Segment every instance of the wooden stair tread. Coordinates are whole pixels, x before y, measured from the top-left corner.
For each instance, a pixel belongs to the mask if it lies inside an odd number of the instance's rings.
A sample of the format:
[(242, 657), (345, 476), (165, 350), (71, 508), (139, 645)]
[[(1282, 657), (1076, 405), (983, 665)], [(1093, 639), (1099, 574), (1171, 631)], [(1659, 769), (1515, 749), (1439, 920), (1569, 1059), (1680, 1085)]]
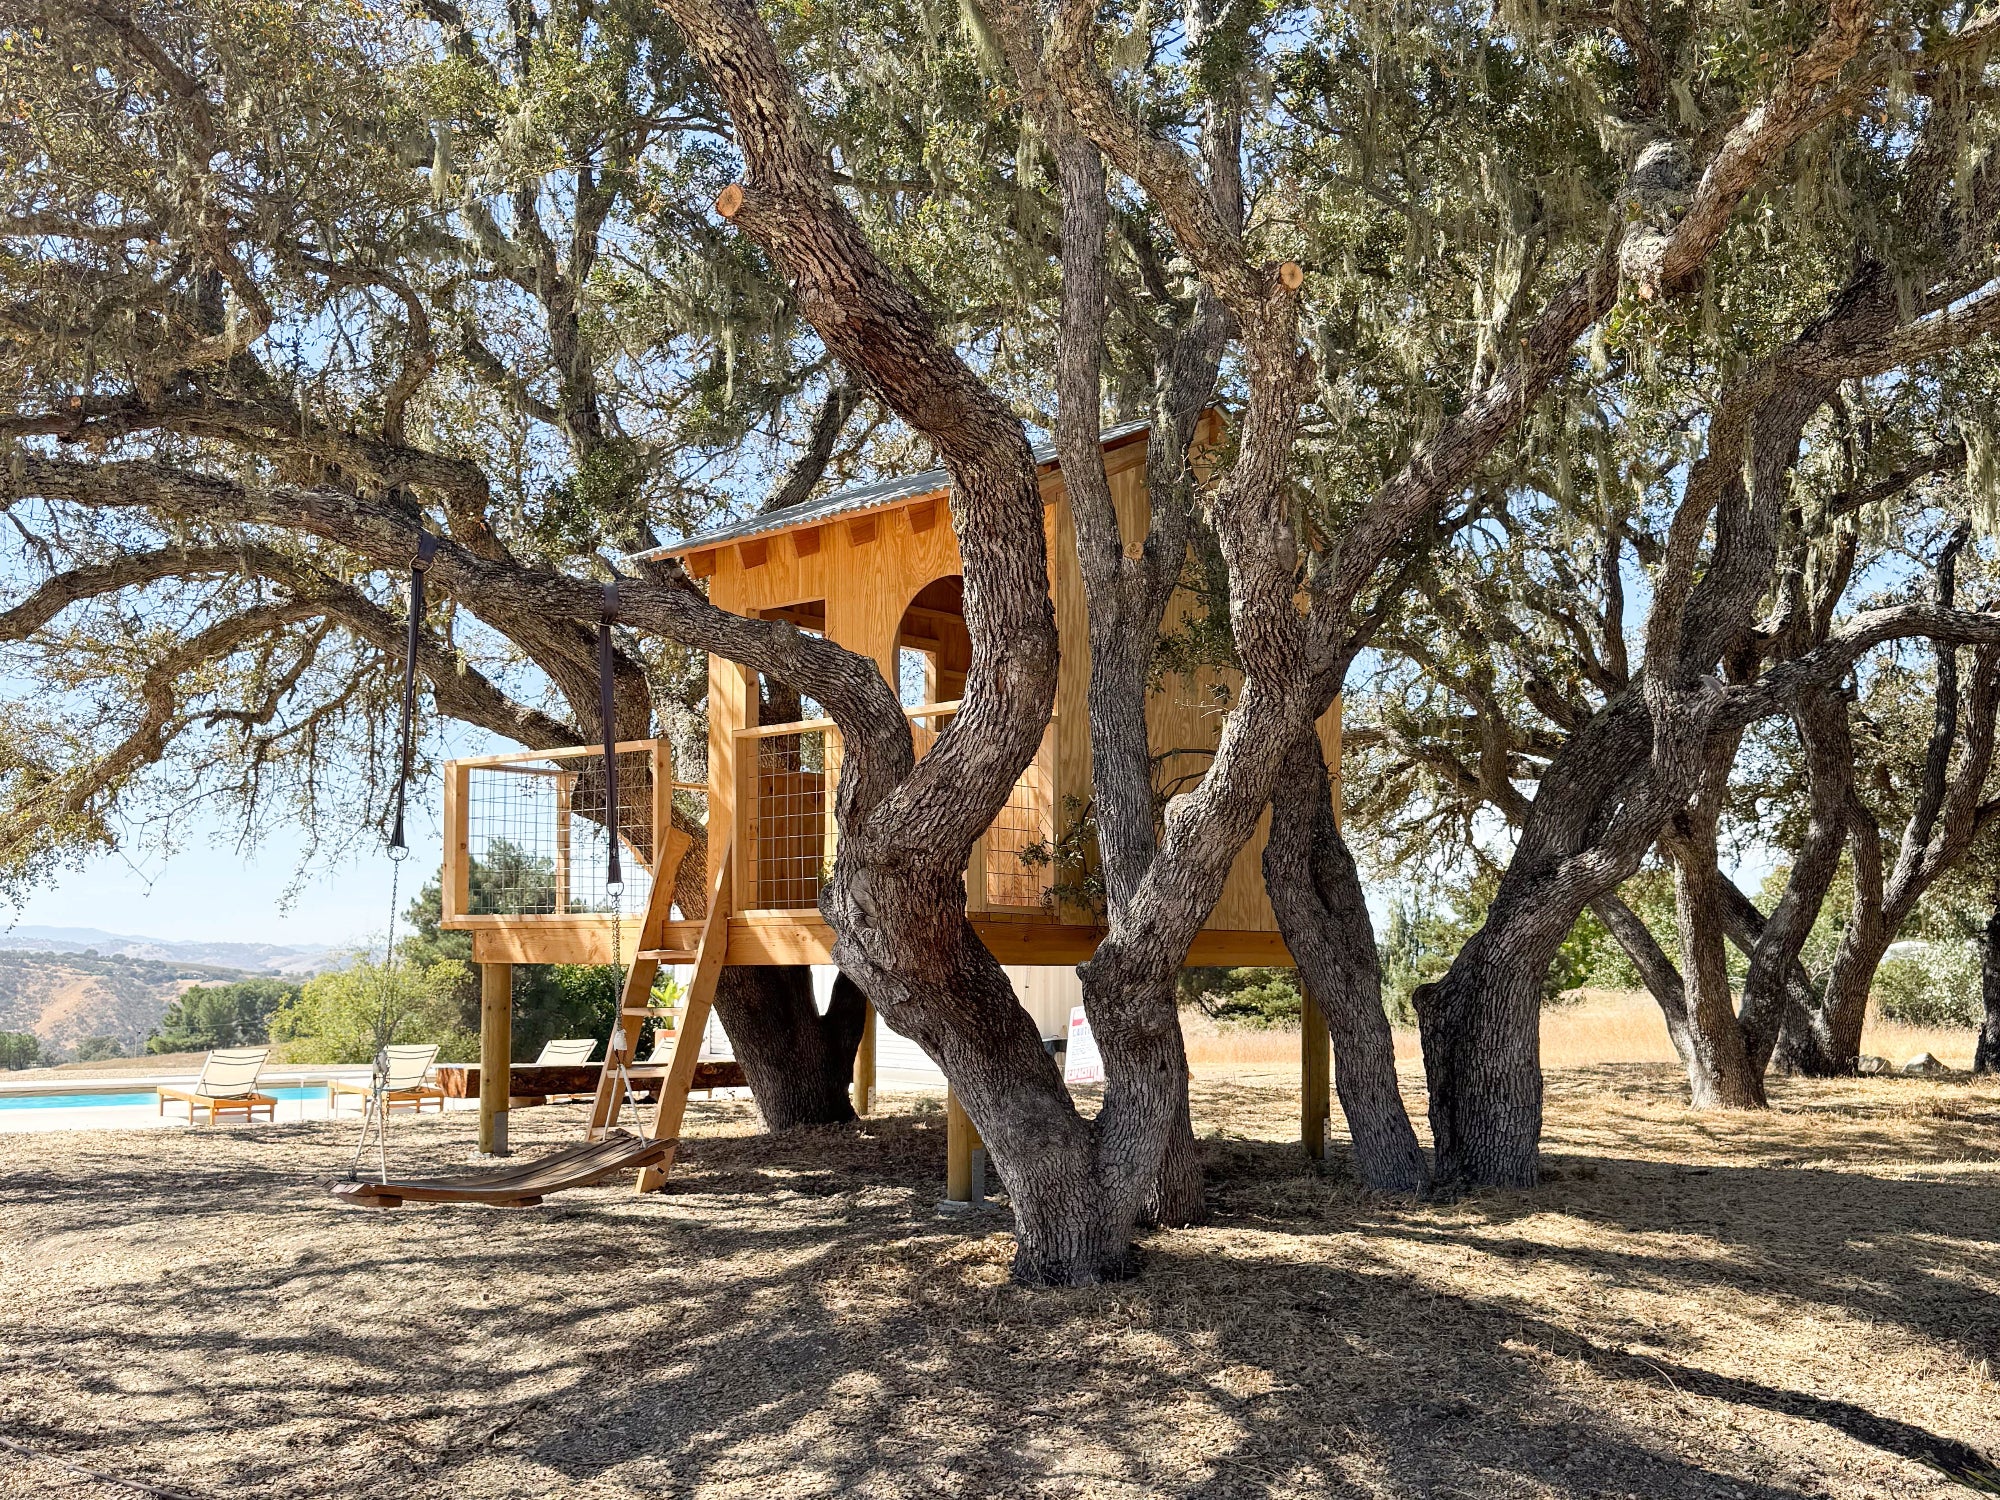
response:
[(694, 963), (698, 958), (698, 950), (675, 948), (664, 948), (660, 949), (641, 949), (634, 956), (661, 963), (681, 965)]

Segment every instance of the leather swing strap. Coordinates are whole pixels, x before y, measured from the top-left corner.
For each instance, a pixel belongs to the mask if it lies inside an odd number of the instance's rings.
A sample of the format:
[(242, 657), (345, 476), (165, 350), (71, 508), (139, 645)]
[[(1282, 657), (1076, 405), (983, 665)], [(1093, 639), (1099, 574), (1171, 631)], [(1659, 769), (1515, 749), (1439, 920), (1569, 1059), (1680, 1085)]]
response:
[(418, 657), (425, 606), (425, 574), (435, 555), (437, 540), (430, 532), (419, 531), (417, 553), (411, 565), (406, 643), (400, 716), (399, 752), (394, 824), (389, 843), (390, 850), (407, 852), (405, 833), (405, 803), (412, 753), (412, 740)]
[(619, 851), (619, 807), (616, 746), (617, 738), (612, 627), (618, 608), (617, 581), (613, 580), (604, 584), (597, 640), (600, 683), (600, 719), (602, 724), (608, 858), (606, 880), (607, 892), (614, 894), (622, 891), (623, 885)]

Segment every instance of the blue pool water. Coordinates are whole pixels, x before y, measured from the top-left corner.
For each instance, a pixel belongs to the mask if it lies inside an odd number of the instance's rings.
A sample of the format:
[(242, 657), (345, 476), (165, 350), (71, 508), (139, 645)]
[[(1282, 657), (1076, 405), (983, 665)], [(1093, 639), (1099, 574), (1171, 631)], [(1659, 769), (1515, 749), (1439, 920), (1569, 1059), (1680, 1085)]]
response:
[[(82, 1092), (28, 1095), (0, 1095), (0, 1110), (13, 1109), (88, 1108), (155, 1105), (158, 1095), (148, 1088), (142, 1091), (118, 1092)], [(280, 1100), (325, 1099), (327, 1091), (325, 1084), (266, 1087), (260, 1092)]]

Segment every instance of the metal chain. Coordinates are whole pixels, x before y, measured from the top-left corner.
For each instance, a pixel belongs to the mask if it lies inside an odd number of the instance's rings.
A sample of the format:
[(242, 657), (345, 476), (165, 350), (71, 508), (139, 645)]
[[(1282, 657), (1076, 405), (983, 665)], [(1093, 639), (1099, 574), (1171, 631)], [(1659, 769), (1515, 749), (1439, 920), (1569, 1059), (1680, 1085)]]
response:
[(400, 871), (408, 852), (391, 849), (392, 877), (381, 985), (382, 1002), (375, 1029), (376, 1052), (370, 1090), (362, 1124), (362, 1133), (348, 1171), (348, 1181), (357, 1180), (359, 1162), (366, 1149), (370, 1121), (375, 1122), (380, 1156), (381, 1181), (387, 1183), (386, 1142), (386, 1052), (392, 1024), (393, 986), (395, 956), (394, 939), (399, 903)]

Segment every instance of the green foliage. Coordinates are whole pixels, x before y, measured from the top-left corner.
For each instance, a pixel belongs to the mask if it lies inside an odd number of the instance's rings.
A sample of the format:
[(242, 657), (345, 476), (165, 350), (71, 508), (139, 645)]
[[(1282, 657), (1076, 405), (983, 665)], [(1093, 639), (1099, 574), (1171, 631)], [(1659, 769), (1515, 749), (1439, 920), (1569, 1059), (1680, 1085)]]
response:
[(1545, 976), (1543, 986), (1543, 1005), (1548, 1006), (1574, 1003), (1578, 997), (1576, 992), (1593, 983), (1593, 978), (1608, 951), (1616, 948), (1615, 940), (1593, 914), (1586, 909), (1573, 925)]
[(515, 969), (513, 1046), (516, 1058), (532, 1058), (546, 1041), (556, 1038), (584, 1036), (607, 1037), (617, 1009), (619, 975), (611, 966), (553, 965)]
[[(1676, 955), (1678, 943), (1672, 875), (1666, 868), (1650, 867), (1621, 886), (1616, 894), (1630, 907), (1669, 956)], [(1606, 931), (1595, 949), (1587, 985), (1612, 990), (1635, 990), (1644, 988), (1642, 978), (1620, 945)]]
[(147, 1053), (162, 1054), (256, 1045), (270, 1040), (270, 1019), (282, 1004), (296, 996), (300, 985), (272, 978), (257, 978), (220, 986), (199, 986), (188, 990), (169, 1007), (145, 1045)]
[(1933, 942), (1923, 944), (1917, 952), (1885, 959), (1876, 972), (1869, 995), (1883, 1019), (1919, 1026), (1975, 1026), (1983, 1016), (1980, 955), (1975, 947), (1966, 942)]
[(1415, 1025), (1416, 1018), (1412, 996), (1418, 985), (1435, 981), (1446, 972), (1464, 937), (1461, 926), (1417, 898), (1399, 902), (1392, 908), (1386, 932), (1378, 947), (1382, 971), (1382, 997), (1385, 1011), (1396, 1025)]
[[(447, 961), (425, 969), (399, 963), (392, 969), (360, 957), (349, 967), (316, 976), (278, 1006), (270, 1021), (270, 1040), (285, 1044), (287, 1060), (312, 1063), (365, 1063), (373, 1060), (380, 1039), (396, 1043), (438, 1043), (442, 1060), (467, 1061), (477, 1058), (478, 1034), (463, 1024), (458, 997), (466, 981), (463, 965)], [(386, 1006), (387, 1038), (378, 1038)]]
[[(617, 1007), (618, 974), (608, 966), (516, 965), (512, 973), (512, 1039), (515, 1058), (532, 1058), (546, 1041), (563, 1037), (608, 1035)], [(452, 1005), (459, 1027), (476, 1037), (480, 1026), (480, 997), (470, 932), (442, 928), (441, 885), (432, 879), (408, 905), (404, 916), (413, 931), (397, 945), (401, 964), (424, 972), (438, 989), (439, 999)], [(472, 871), (472, 880), (489, 879), (489, 899), (498, 900), (502, 891), (526, 891), (540, 863), (498, 842)], [(664, 999), (673, 995), (673, 980), (663, 973), (654, 994)], [(524, 902), (510, 909), (541, 909)]]
[(1065, 797), (1059, 835), (1053, 842), (1039, 841), (1024, 846), (1018, 853), (1022, 865), (1030, 870), (1053, 865), (1053, 877), (1047, 903), (1073, 919), (1081, 916), (1102, 921), (1106, 892), (1098, 859), (1094, 813), (1087, 799), (1071, 794)]
[[(1384, 1009), (1396, 1025), (1415, 1025), (1414, 990), (1442, 977), (1466, 942), (1479, 930), (1498, 884), (1498, 873), (1487, 869), (1460, 887), (1447, 889), (1450, 907), (1439, 907), (1421, 896), (1413, 896), (1393, 906), (1385, 934), (1378, 944)], [(1591, 982), (1603, 949), (1611, 944), (1607, 933), (1586, 913), (1573, 927), (1542, 982), (1543, 1005), (1561, 1005), (1577, 989)]]
[(33, 1033), (17, 1032), (0, 1032), (0, 1066), (10, 1070), (24, 1069), (36, 1066), (43, 1058), (42, 1044)]
[(1245, 967), (1232, 969), (1193, 967), (1182, 970), (1178, 980), (1180, 1003), (1223, 1023), (1262, 1029), (1299, 1025), (1303, 1011), (1303, 1000), (1294, 971), (1288, 968)]
[(480, 857), (471, 860), (467, 875), (469, 913), (477, 914), (549, 913), (555, 911), (556, 889), (554, 860), (533, 854), (507, 839), (493, 839)]
[(125, 1045), (115, 1037), (105, 1036), (91, 1036), (80, 1039), (75, 1048), (75, 1061), (83, 1063), (126, 1057)]

